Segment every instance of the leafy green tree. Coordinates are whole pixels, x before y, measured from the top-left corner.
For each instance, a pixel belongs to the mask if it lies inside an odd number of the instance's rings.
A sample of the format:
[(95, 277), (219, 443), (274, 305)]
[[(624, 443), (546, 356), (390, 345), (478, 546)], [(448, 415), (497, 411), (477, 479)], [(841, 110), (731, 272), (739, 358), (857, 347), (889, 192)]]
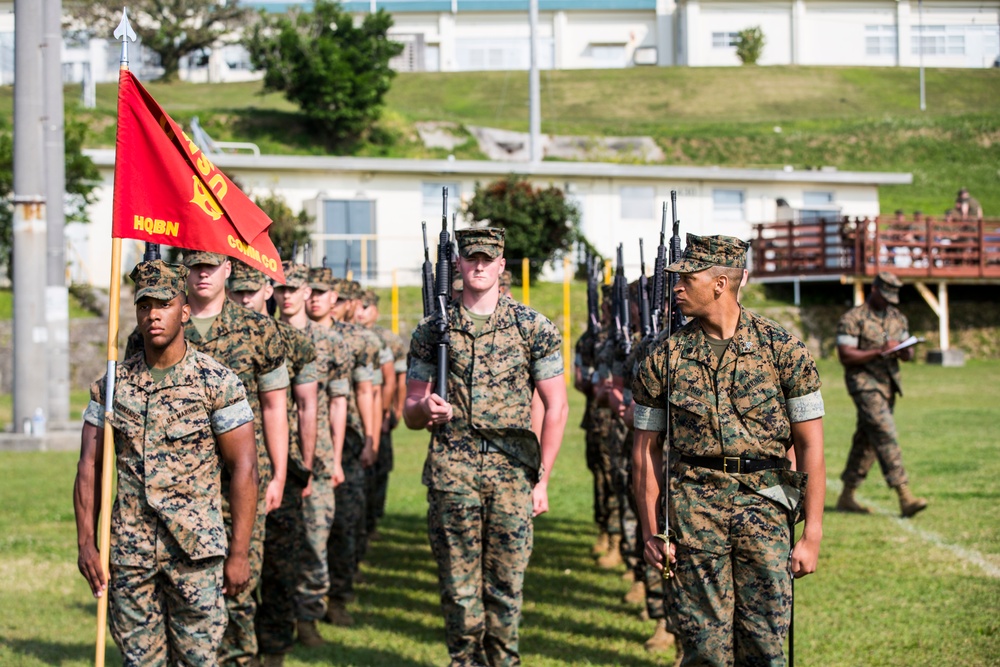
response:
[[(164, 72), (161, 80), (168, 83), (177, 79), (181, 59), (188, 54), (218, 45), (229, 34), (242, 27), (251, 15), (247, 7), (241, 7), (238, 1), (174, 0), (133, 0), (127, 3), (128, 14), (134, 30), (144, 46), (158, 54)], [(119, 0), (82, 0), (74, 3), (67, 3), (74, 18), (94, 35), (110, 35), (121, 20), (123, 2)]]
[(554, 254), (568, 252), (579, 238), (580, 213), (576, 205), (567, 199), (561, 190), (553, 186), (546, 188), (535, 188), (523, 177), (512, 174), (503, 179), (483, 186), (476, 184), (474, 196), (467, 206), (465, 213), (475, 221), (488, 221), (490, 225), (505, 228), (505, 256), (515, 281), (519, 283), (521, 275), (520, 266), (523, 258), (529, 258), (530, 274), (534, 280), (546, 261), (551, 260)]
[(760, 26), (753, 26), (737, 32), (736, 52), (743, 65), (756, 65), (763, 51), (766, 41), (764, 34)]
[(273, 192), (265, 196), (257, 197), (253, 201), (272, 219), (272, 224), (268, 229), (269, 236), (273, 244), (281, 250), (282, 257), (289, 258), (293, 247), (303, 248), (310, 238), (309, 229), (314, 219), (303, 210), (296, 214), (291, 209), (284, 198)]
[(396, 73), (389, 67), (389, 60), (401, 52), (404, 46), (389, 39), (387, 34), (394, 21), (383, 9), (369, 15), (359, 24), (335, 2), (317, 0), (311, 12), (290, 10), (287, 15), (262, 15), (246, 43), (254, 67), (265, 70), (264, 85), (266, 90), (284, 92), (286, 98), (299, 105), (310, 126), (330, 149), (342, 148), (360, 139), (379, 117), (384, 98)]
[[(90, 159), (81, 152), (87, 132), (87, 126), (81, 121), (67, 120), (65, 124), (65, 164), (66, 194), (63, 203), (66, 222), (89, 222), (86, 209), (95, 197), (93, 192), (100, 179), (98, 170)], [(0, 131), (0, 267), (6, 267), (8, 276), (12, 275), (13, 213), (13, 143), (11, 135), (5, 131)], [(59, 203), (48, 201), (48, 207)]]

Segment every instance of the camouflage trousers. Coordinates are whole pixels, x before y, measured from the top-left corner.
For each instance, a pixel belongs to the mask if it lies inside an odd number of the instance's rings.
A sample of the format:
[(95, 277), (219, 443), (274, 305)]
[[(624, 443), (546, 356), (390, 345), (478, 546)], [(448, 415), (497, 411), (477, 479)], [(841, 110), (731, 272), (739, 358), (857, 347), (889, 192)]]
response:
[(328, 543), (335, 515), (335, 494), (331, 477), (324, 473), (313, 477), (312, 494), (303, 500), (303, 512), (305, 539), (301, 551), (300, 568), (295, 597), (296, 617), (301, 620), (318, 620), (324, 617), (327, 607), (325, 599), (330, 587), (328, 556)]
[[(249, 665), (258, 651), (254, 621), (257, 605), (255, 597), (262, 570), (263, 546), (265, 535), (266, 509), (265, 496), (267, 484), (263, 475), (260, 482), (257, 509), (249, 546), (249, 555), (250, 577), (247, 587), (237, 596), (224, 596), (228, 618), (228, 622), (219, 651), (219, 664)], [(229, 493), (228, 484), (223, 476), (223, 515), (228, 542), (232, 541), (232, 519), (228, 503)]]
[(631, 482), (631, 452), (632, 432), (621, 420), (615, 420), (609, 438), (609, 449), (611, 454), (613, 491), (616, 497), (617, 513), (620, 528), (617, 532), (621, 535), (620, 548), (621, 555), (628, 568), (638, 573), (639, 569), (641, 552), (638, 548), (638, 522)]
[(519, 665), (518, 632), (521, 615), (524, 576), (533, 545), (532, 506), (530, 471), (497, 451), (480, 454), (480, 468), (477, 475), (478, 491), (471, 494), (459, 494), (429, 489), (428, 526), (430, 543), (437, 565), (447, 644), (452, 667), (478, 665)]
[(123, 656), (125, 667), (137, 667), (175, 665), (216, 665), (217, 652), (227, 622), (222, 590), (224, 557), (191, 561), (161, 523), (157, 527), (156, 561), (146, 566), (112, 564), (109, 591), (109, 617), (111, 633)]
[(876, 459), (879, 464), (888, 487), (896, 487), (909, 481), (902, 462), (902, 457), (893, 416), (894, 396), (888, 399), (876, 390), (851, 394), (857, 408), (857, 424), (847, 462), (841, 478), (845, 485), (856, 487), (864, 480)]
[(301, 553), (305, 540), (302, 491), (304, 487), (298, 480), (290, 476), (286, 482), (280, 506), (267, 515), (260, 589), (260, 602), (256, 612), (255, 623), (259, 652), (266, 655), (282, 654), (290, 651), (294, 643), (295, 623), (295, 595), (301, 563)]
[[(739, 490), (729, 496), (725, 505), (711, 507), (711, 521), (701, 523), (706, 530), (721, 533), (710, 537), (699, 534), (699, 538), (720, 546), (711, 552), (678, 543), (676, 553), (675, 576), (667, 582), (668, 625), (673, 627), (683, 651), (682, 666), (781, 666), (785, 664), (783, 643), (788, 630), (791, 606), (790, 529), (787, 511), (775, 503), (741, 486)], [(692, 512), (678, 503), (672, 509), (679, 514)]]
[(375, 529), (379, 520), (384, 516), (387, 494), (389, 475), (393, 468), (394, 460), (392, 437), (392, 430), (382, 431), (377, 462), (369, 471), (370, 481), (365, 481), (372, 486), (366, 488), (366, 533), (372, 533)]
[[(610, 534), (620, 534), (621, 530), (620, 508), (617, 495), (614, 491), (614, 459), (610, 442), (612, 422), (609, 409), (599, 409), (594, 411), (592, 428), (587, 434), (588, 448), (592, 446), (596, 457), (595, 486), (595, 503), (601, 503), (600, 510), (595, 509), (595, 521), (600, 514), (601, 521), (597, 523), (601, 529)], [(598, 492), (602, 496), (598, 501)]]
[(600, 435), (592, 429), (587, 431), (585, 436), (586, 444), (585, 452), (587, 468), (591, 471), (593, 478), (593, 515), (595, 524), (603, 531), (607, 532), (607, 527), (609, 520), (609, 511), (610, 481), (602, 465)]
[(353, 592), (353, 581), (358, 566), (359, 540), (364, 539), (365, 496), (365, 475), (358, 456), (354, 452), (348, 453), (348, 444), (346, 441), (342, 465), (345, 476), (344, 482), (335, 488), (335, 501), (336, 509), (328, 543), (328, 568), (330, 580), (329, 596), (331, 601), (345, 602)]

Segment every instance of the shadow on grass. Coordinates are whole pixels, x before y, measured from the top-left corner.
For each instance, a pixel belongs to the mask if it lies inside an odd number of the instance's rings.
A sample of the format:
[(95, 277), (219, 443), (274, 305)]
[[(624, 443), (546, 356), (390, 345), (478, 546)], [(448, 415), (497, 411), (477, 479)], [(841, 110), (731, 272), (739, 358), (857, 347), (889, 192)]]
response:
[[(32, 658), (46, 665), (60, 666), (69, 661), (83, 661), (89, 663), (95, 658), (95, 645), (91, 643), (75, 643), (52, 641), (37, 639), (10, 639), (0, 636), (0, 645), (10, 650), (14, 657)], [(121, 664), (120, 658), (113, 644), (109, 641), (106, 664), (117, 665)]]

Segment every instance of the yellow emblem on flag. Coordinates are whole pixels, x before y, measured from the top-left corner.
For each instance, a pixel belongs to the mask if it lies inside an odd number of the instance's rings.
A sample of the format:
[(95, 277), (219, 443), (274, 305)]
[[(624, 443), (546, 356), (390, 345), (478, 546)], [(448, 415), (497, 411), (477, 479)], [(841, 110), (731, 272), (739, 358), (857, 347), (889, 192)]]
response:
[(193, 185), (193, 198), (189, 201), (197, 206), (206, 214), (212, 217), (213, 220), (219, 220), (222, 216), (222, 211), (211, 192), (207, 190), (197, 175), (192, 175)]

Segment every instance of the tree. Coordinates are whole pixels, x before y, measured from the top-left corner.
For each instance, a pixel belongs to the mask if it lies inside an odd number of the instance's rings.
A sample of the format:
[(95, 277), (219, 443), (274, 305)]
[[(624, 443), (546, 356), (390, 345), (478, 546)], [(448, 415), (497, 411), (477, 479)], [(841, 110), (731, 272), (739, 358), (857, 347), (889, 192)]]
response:
[[(133, 0), (127, 4), (128, 14), (134, 30), (144, 46), (157, 54), (164, 71), (161, 80), (169, 83), (177, 79), (181, 58), (191, 53), (215, 46), (228, 34), (243, 27), (250, 14), (248, 9), (240, 6), (238, 0)], [(110, 36), (120, 21), (123, 7), (121, 0), (84, 0), (76, 5), (73, 16), (93, 34)]]
[(474, 196), (464, 212), (475, 221), (487, 221), (491, 225), (505, 228), (505, 256), (516, 282), (520, 280), (521, 273), (518, 269), (524, 258), (529, 258), (530, 274), (533, 278), (537, 276), (545, 262), (550, 260), (555, 253), (569, 251), (575, 241), (581, 238), (579, 230), (580, 213), (576, 205), (567, 199), (561, 190), (553, 186), (543, 189), (535, 188), (523, 177), (512, 174), (504, 179), (483, 186), (476, 184)]
[(333, 149), (358, 141), (380, 116), (384, 97), (395, 74), (388, 61), (402, 51), (402, 45), (389, 40), (387, 33), (393, 22), (391, 16), (383, 10), (368, 14), (359, 25), (335, 2), (317, 0), (311, 12), (289, 10), (288, 15), (272, 16), (262, 15), (246, 43), (254, 67), (265, 70), (264, 85), (266, 90), (284, 92), (287, 99), (299, 105), (312, 129)]
[(744, 65), (756, 65), (761, 55), (766, 42), (765, 37), (760, 26), (753, 26), (745, 29), (737, 33), (736, 50), (737, 55)]
[(272, 220), (272, 224), (268, 229), (268, 234), (275, 247), (279, 249), (283, 257), (291, 257), (293, 247), (303, 248), (310, 238), (309, 227), (314, 220), (303, 210), (296, 214), (290, 208), (284, 198), (273, 192), (265, 196), (254, 198), (255, 204), (263, 210)]
[[(90, 158), (82, 154), (82, 148), (87, 132), (87, 127), (83, 122), (67, 120), (65, 124), (65, 198), (63, 202), (66, 222), (88, 222), (86, 208), (94, 199), (94, 190), (99, 181), (100, 175)], [(13, 192), (13, 143), (11, 135), (5, 131), (0, 131), (0, 267), (6, 267), (8, 277), (12, 276), (13, 214), (12, 198)], [(47, 206), (59, 205), (58, 202), (47, 201)]]

